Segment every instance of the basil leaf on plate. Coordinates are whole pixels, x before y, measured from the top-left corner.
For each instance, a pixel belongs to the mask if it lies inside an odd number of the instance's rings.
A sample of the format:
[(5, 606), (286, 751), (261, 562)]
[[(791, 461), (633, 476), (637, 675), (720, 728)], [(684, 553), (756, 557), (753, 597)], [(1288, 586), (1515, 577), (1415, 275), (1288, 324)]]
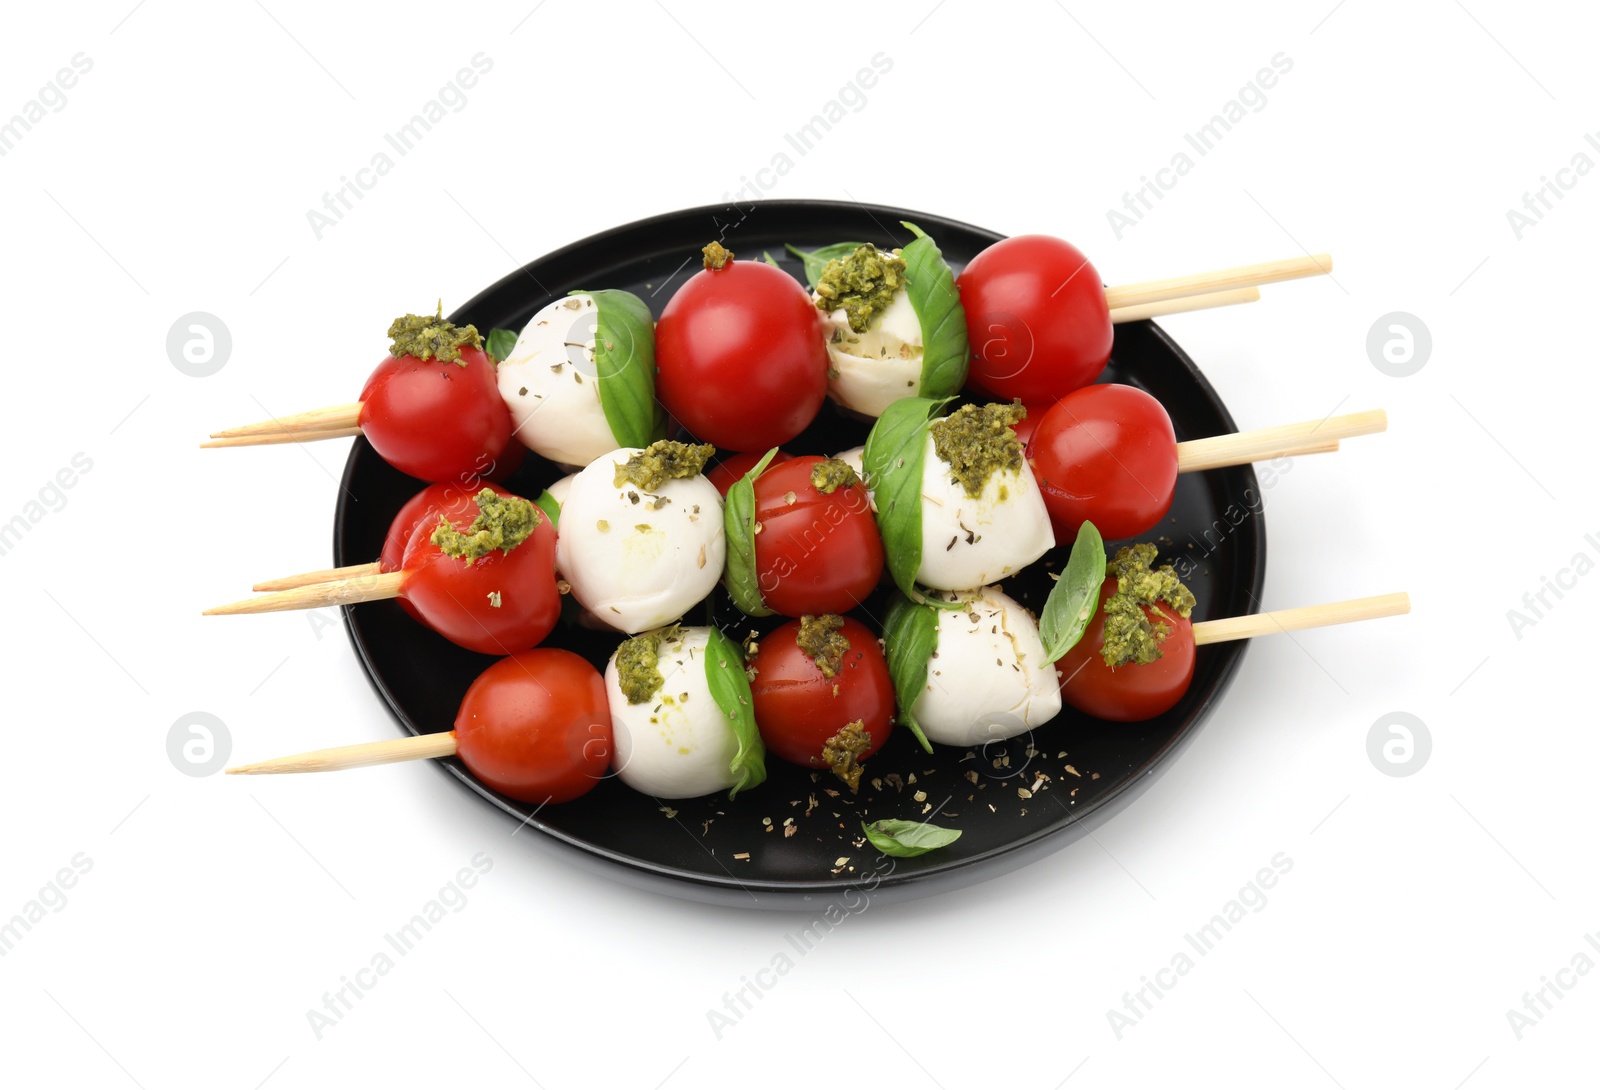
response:
[(491, 330), (485, 340), (485, 350), (498, 362), (504, 362), (514, 347), (518, 339), (518, 334), (513, 331), (501, 328)]
[(1079, 642), (1099, 605), (1100, 591), (1106, 575), (1106, 557), (1102, 536), (1092, 522), (1086, 521), (1080, 527), (1065, 570), (1052, 587), (1040, 617), (1040, 634), (1048, 663), (1057, 661)]
[(912, 602), (945, 608), (944, 604), (928, 598), (916, 589), (915, 578), (921, 564), (923, 543), (921, 490), (928, 427), (933, 414), (951, 399), (903, 398), (891, 403), (871, 428), (863, 453), (863, 476), (877, 506), (877, 518), (884, 545), (886, 563), (897, 586)]
[(627, 291), (614, 290), (576, 291), (568, 294), (591, 296), (595, 301), (597, 323), (595, 329), (595, 363), (600, 399), (606, 420), (619, 447), (643, 448), (664, 435), (664, 415), (655, 398), (655, 355), (653, 319), (645, 301)]
[(803, 262), (805, 278), (809, 288), (815, 289), (823, 271), (830, 261), (848, 256), (864, 244), (857, 242), (842, 242), (817, 249), (813, 251), (804, 251), (791, 244), (786, 244), (786, 249)]
[(549, 519), (552, 528), (558, 527), (560, 511), (560, 505), (548, 490), (544, 490), (537, 498), (532, 501)]
[(754, 482), (775, 457), (778, 448), (774, 447), (743, 477), (730, 487), (723, 506), (726, 558), (723, 582), (736, 606), (749, 617), (771, 616), (773, 611), (765, 606), (761, 593), (755, 557), (755, 509)]
[(925, 752), (932, 753), (933, 749), (912, 712), (913, 705), (925, 690), (930, 660), (938, 642), (938, 614), (932, 607), (915, 603), (898, 593), (890, 605), (883, 633), (887, 663), (896, 697), (900, 721), (910, 730)]
[(745, 660), (740, 648), (717, 628), (711, 625), (706, 653), (706, 677), (712, 697), (732, 725), (739, 746), (729, 768), (737, 778), (730, 791), (730, 799), (741, 791), (758, 785), (766, 779), (764, 760), (765, 751), (755, 722), (751, 692), (745, 669)]
[(935, 242), (915, 224), (902, 221), (902, 225), (917, 237), (899, 252), (906, 265), (907, 293), (922, 330), (923, 354), (920, 393), (923, 397), (938, 398), (953, 395), (964, 386), (968, 371), (969, 351), (966, 321), (954, 275)]
[(762, 257), (765, 263), (775, 268), (781, 268), (778, 261), (774, 259), (770, 252), (764, 250), (762, 253)]
[(899, 819), (884, 819), (869, 824), (863, 821), (862, 827), (867, 839), (883, 854), (896, 857), (908, 858), (922, 855), (955, 842), (962, 834), (961, 830), (946, 829), (935, 825)]

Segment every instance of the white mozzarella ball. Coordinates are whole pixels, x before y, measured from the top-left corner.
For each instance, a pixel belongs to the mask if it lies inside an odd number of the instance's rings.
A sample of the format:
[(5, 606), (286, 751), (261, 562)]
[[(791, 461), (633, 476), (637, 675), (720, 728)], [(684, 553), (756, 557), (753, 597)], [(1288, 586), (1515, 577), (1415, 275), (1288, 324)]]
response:
[(923, 359), (922, 328), (905, 288), (898, 290), (887, 308), (872, 316), (867, 331), (857, 334), (851, 327), (843, 307), (828, 313), (825, 325), (830, 360), (829, 393), (841, 406), (876, 418), (894, 401), (919, 394)]
[(863, 467), (864, 446), (857, 446), (833, 456), (848, 465), (862, 482), (862, 487), (867, 493), (869, 504), (875, 514), (877, 509), (870, 490), (866, 485), (866, 480)]
[(1034, 562), (1055, 544), (1051, 522), (1033, 474), (1025, 458), (1017, 470), (999, 470), (991, 474), (978, 498), (968, 496), (963, 485), (952, 478), (949, 465), (938, 456), (931, 433), (926, 437), (922, 486), (922, 557), (916, 581), (932, 589), (965, 590), (995, 583)]
[(559, 506), (564, 504), (576, 474), (569, 474), (554, 482), (545, 489)]
[(597, 306), (592, 296), (585, 294), (558, 299), (537, 312), (522, 331), (513, 349), (497, 370), (498, 390), (513, 415), (516, 436), (531, 450), (562, 465), (582, 466), (619, 445), (606, 420), (600, 399), (595, 360)]
[(669, 624), (711, 592), (721, 575), (725, 557), (721, 496), (704, 475), (666, 481), (656, 492), (647, 493), (629, 483), (613, 484), (615, 473), (639, 449), (620, 448), (594, 460), (573, 478), (558, 523), (556, 567), (571, 586), (574, 598), (604, 623), (622, 632), (637, 633)]
[(1047, 662), (1035, 619), (1025, 608), (995, 587), (984, 587), (975, 598), (953, 594), (942, 596), (948, 601), (969, 600), (968, 610), (938, 610), (937, 657), (930, 660), (926, 687), (912, 704), (912, 713), (931, 742), (956, 746), (977, 746), (1022, 734), (1049, 721), (1060, 712), (1062, 704), (1055, 665)]
[(615, 652), (604, 673), (613, 729), (616, 767), (619, 778), (634, 790), (662, 799), (692, 798), (732, 788), (736, 780), (731, 768), (739, 743), (730, 722), (711, 696), (705, 665), (710, 630), (703, 627), (684, 627), (661, 634), (657, 668), (664, 680), (662, 688), (644, 703), (631, 704), (621, 688)]

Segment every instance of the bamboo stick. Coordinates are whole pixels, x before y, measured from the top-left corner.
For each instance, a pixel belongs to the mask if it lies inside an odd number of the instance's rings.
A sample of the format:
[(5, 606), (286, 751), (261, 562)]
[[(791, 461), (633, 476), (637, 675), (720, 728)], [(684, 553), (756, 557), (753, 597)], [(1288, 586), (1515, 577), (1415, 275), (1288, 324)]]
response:
[(412, 760), (453, 756), (457, 752), (456, 737), (452, 730), (438, 733), (418, 735), (323, 749), (226, 768), (227, 774), (267, 774), (333, 771)]
[(1410, 612), (1410, 598), (1404, 591), (1319, 605), (1199, 622), (1192, 625), (1195, 645), (1201, 645), (1290, 631), (1403, 615)]
[(254, 584), (251, 589), (256, 592), (283, 591), (316, 584), (368, 577), (380, 574), (379, 562), (374, 562), (306, 572)]
[(1232, 289), (1262, 285), (1329, 273), (1333, 267), (1330, 254), (1317, 254), (1114, 287), (1106, 289), (1106, 301), (1112, 310)]
[(324, 432), (345, 430), (358, 427), (362, 403), (356, 402), (332, 406), (227, 429), (211, 434), (212, 439), (237, 438), (300, 432)]
[(235, 615), (318, 608), (331, 605), (347, 605), (396, 597), (400, 595), (406, 573), (402, 571), (321, 583), (275, 592), (204, 610), (203, 615)]
[(1248, 287), (1239, 289), (1212, 292), (1181, 298), (1121, 307), (1111, 311), (1110, 316), (1112, 324), (1118, 324), (1174, 314), (1228, 306), (1259, 301), (1261, 294), (1258, 288)]
[(351, 428), (285, 432), (265, 435), (237, 436), (212, 439), (200, 444), (201, 449), (312, 442), (322, 440), (354, 437), (363, 434), (362, 429), (358, 427)]
[(1385, 431), (1387, 426), (1386, 412), (1375, 410), (1188, 441), (1177, 444), (1180, 473), (1271, 459), (1285, 454), (1301, 452), (1296, 448), (1303, 442), (1323, 442), (1346, 439)]

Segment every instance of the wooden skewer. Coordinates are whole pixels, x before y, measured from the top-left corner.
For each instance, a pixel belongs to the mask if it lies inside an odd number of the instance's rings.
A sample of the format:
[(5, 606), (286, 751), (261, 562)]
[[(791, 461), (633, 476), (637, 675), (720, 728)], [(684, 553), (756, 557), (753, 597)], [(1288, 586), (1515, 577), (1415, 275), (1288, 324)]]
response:
[(379, 562), (361, 564), (306, 572), (257, 583), (250, 588), (257, 592), (283, 591), (316, 584), (369, 577), (380, 574)]
[(203, 615), (235, 615), (318, 608), (331, 605), (346, 605), (398, 597), (407, 574), (402, 571), (324, 582), (261, 595), (203, 611)]
[(312, 442), (321, 440), (354, 437), (363, 434), (362, 429), (358, 427), (350, 428), (284, 432), (264, 435), (236, 436), (213, 439), (200, 444), (201, 448), (225, 448), (230, 447)]
[(1205, 293), (1182, 298), (1121, 307), (1110, 312), (1110, 319), (1113, 324), (1118, 324), (1185, 312), (1216, 308), (1259, 301), (1261, 294), (1258, 288), (1248, 287), (1237, 289)]
[(227, 768), (227, 774), (264, 774), (332, 771), (413, 760), (454, 756), (457, 750), (456, 737), (453, 730), (439, 733), (410, 736), (367, 743), (328, 748)]
[(1318, 254), (1114, 287), (1106, 289), (1107, 303), (1113, 311), (1126, 307), (1245, 287), (1257, 286), (1329, 273), (1333, 267), (1330, 254)]
[(1387, 426), (1386, 412), (1382, 409), (1205, 438), (1177, 443), (1179, 472), (1188, 472), (1271, 459), (1285, 454), (1304, 453), (1298, 446), (1304, 442), (1340, 440), (1385, 431)]
[(288, 432), (323, 431), (343, 430), (358, 427), (362, 403), (355, 402), (294, 414), (261, 422), (227, 429), (211, 434), (212, 439), (267, 435)]
[(1408, 614), (1410, 610), (1409, 595), (1403, 592), (1389, 594), (1318, 605), (1195, 623), (1192, 628), (1195, 645), (1201, 645), (1284, 632)]

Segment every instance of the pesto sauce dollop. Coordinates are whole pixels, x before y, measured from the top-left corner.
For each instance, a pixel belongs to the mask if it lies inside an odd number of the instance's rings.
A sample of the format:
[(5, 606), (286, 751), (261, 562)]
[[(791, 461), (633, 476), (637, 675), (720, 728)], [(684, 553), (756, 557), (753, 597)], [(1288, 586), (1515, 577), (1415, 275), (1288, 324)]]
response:
[(1154, 544), (1144, 543), (1120, 548), (1107, 564), (1107, 574), (1117, 579), (1117, 591), (1101, 606), (1104, 617), (1104, 637), (1101, 653), (1106, 664), (1113, 668), (1128, 664), (1145, 665), (1161, 657), (1160, 645), (1171, 632), (1170, 626), (1159, 622), (1152, 623), (1144, 609), (1160, 601), (1186, 620), (1196, 603), (1195, 597), (1180, 581), (1169, 564), (1152, 570), (1158, 551)]
[(843, 618), (836, 614), (825, 614), (817, 616), (802, 615), (796, 641), (800, 649), (814, 661), (825, 678), (833, 678), (840, 670), (843, 657), (850, 649), (850, 641), (839, 632), (843, 626)]
[(1019, 402), (1007, 404), (966, 405), (930, 425), (936, 454), (949, 467), (953, 481), (961, 484), (967, 496), (978, 499), (994, 472), (1020, 472), (1023, 460), (1023, 447), (1012, 428), (1026, 417), (1027, 409)]
[(656, 491), (669, 480), (691, 478), (700, 474), (716, 448), (710, 444), (691, 445), (663, 439), (630, 456), (626, 463), (617, 464), (613, 482), (615, 488), (629, 483), (646, 493)]
[(847, 724), (824, 742), (822, 756), (829, 769), (854, 792), (858, 789), (863, 770), (860, 758), (871, 746), (871, 736), (864, 730), (864, 720), (856, 720)]
[(648, 702), (664, 685), (664, 679), (658, 669), (661, 632), (647, 632), (624, 641), (618, 648), (615, 658), (620, 688), (631, 706)]
[(391, 340), (390, 354), (397, 358), (408, 356), (424, 361), (433, 358), (443, 362), (455, 362), (464, 368), (468, 364), (460, 359), (461, 347), (479, 347), (483, 341), (474, 325), (458, 327), (442, 317), (442, 299), (434, 317), (409, 314), (394, 319), (386, 333)]
[(851, 329), (857, 333), (866, 333), (874, 316), (887, 308), (897, 292), (905, 287), (906, 262), (896, 253), (886, 255), (870, 244), (863, 244), (850, 255), (830, 261), (820, 275), (816, 286), (817, 306), (827, 313), (844, 308)]
[(814, 464), (810, 477), (813, 486), (819, 493), (830, 494), (841, 488), (859, 483), (859, 479), (852, 466), (836, 458), (828, 458)]
[(500, 495), (491, 489), (485, 487), (473, 498), (480, 512), (464, 532), (443, 516), (430, 537), (431, 542), (447, 555), (464, 560), (469, 564), (495, 550), (508, 553), (524, 542), (543, 519), (535, 505), (522, 497)]

